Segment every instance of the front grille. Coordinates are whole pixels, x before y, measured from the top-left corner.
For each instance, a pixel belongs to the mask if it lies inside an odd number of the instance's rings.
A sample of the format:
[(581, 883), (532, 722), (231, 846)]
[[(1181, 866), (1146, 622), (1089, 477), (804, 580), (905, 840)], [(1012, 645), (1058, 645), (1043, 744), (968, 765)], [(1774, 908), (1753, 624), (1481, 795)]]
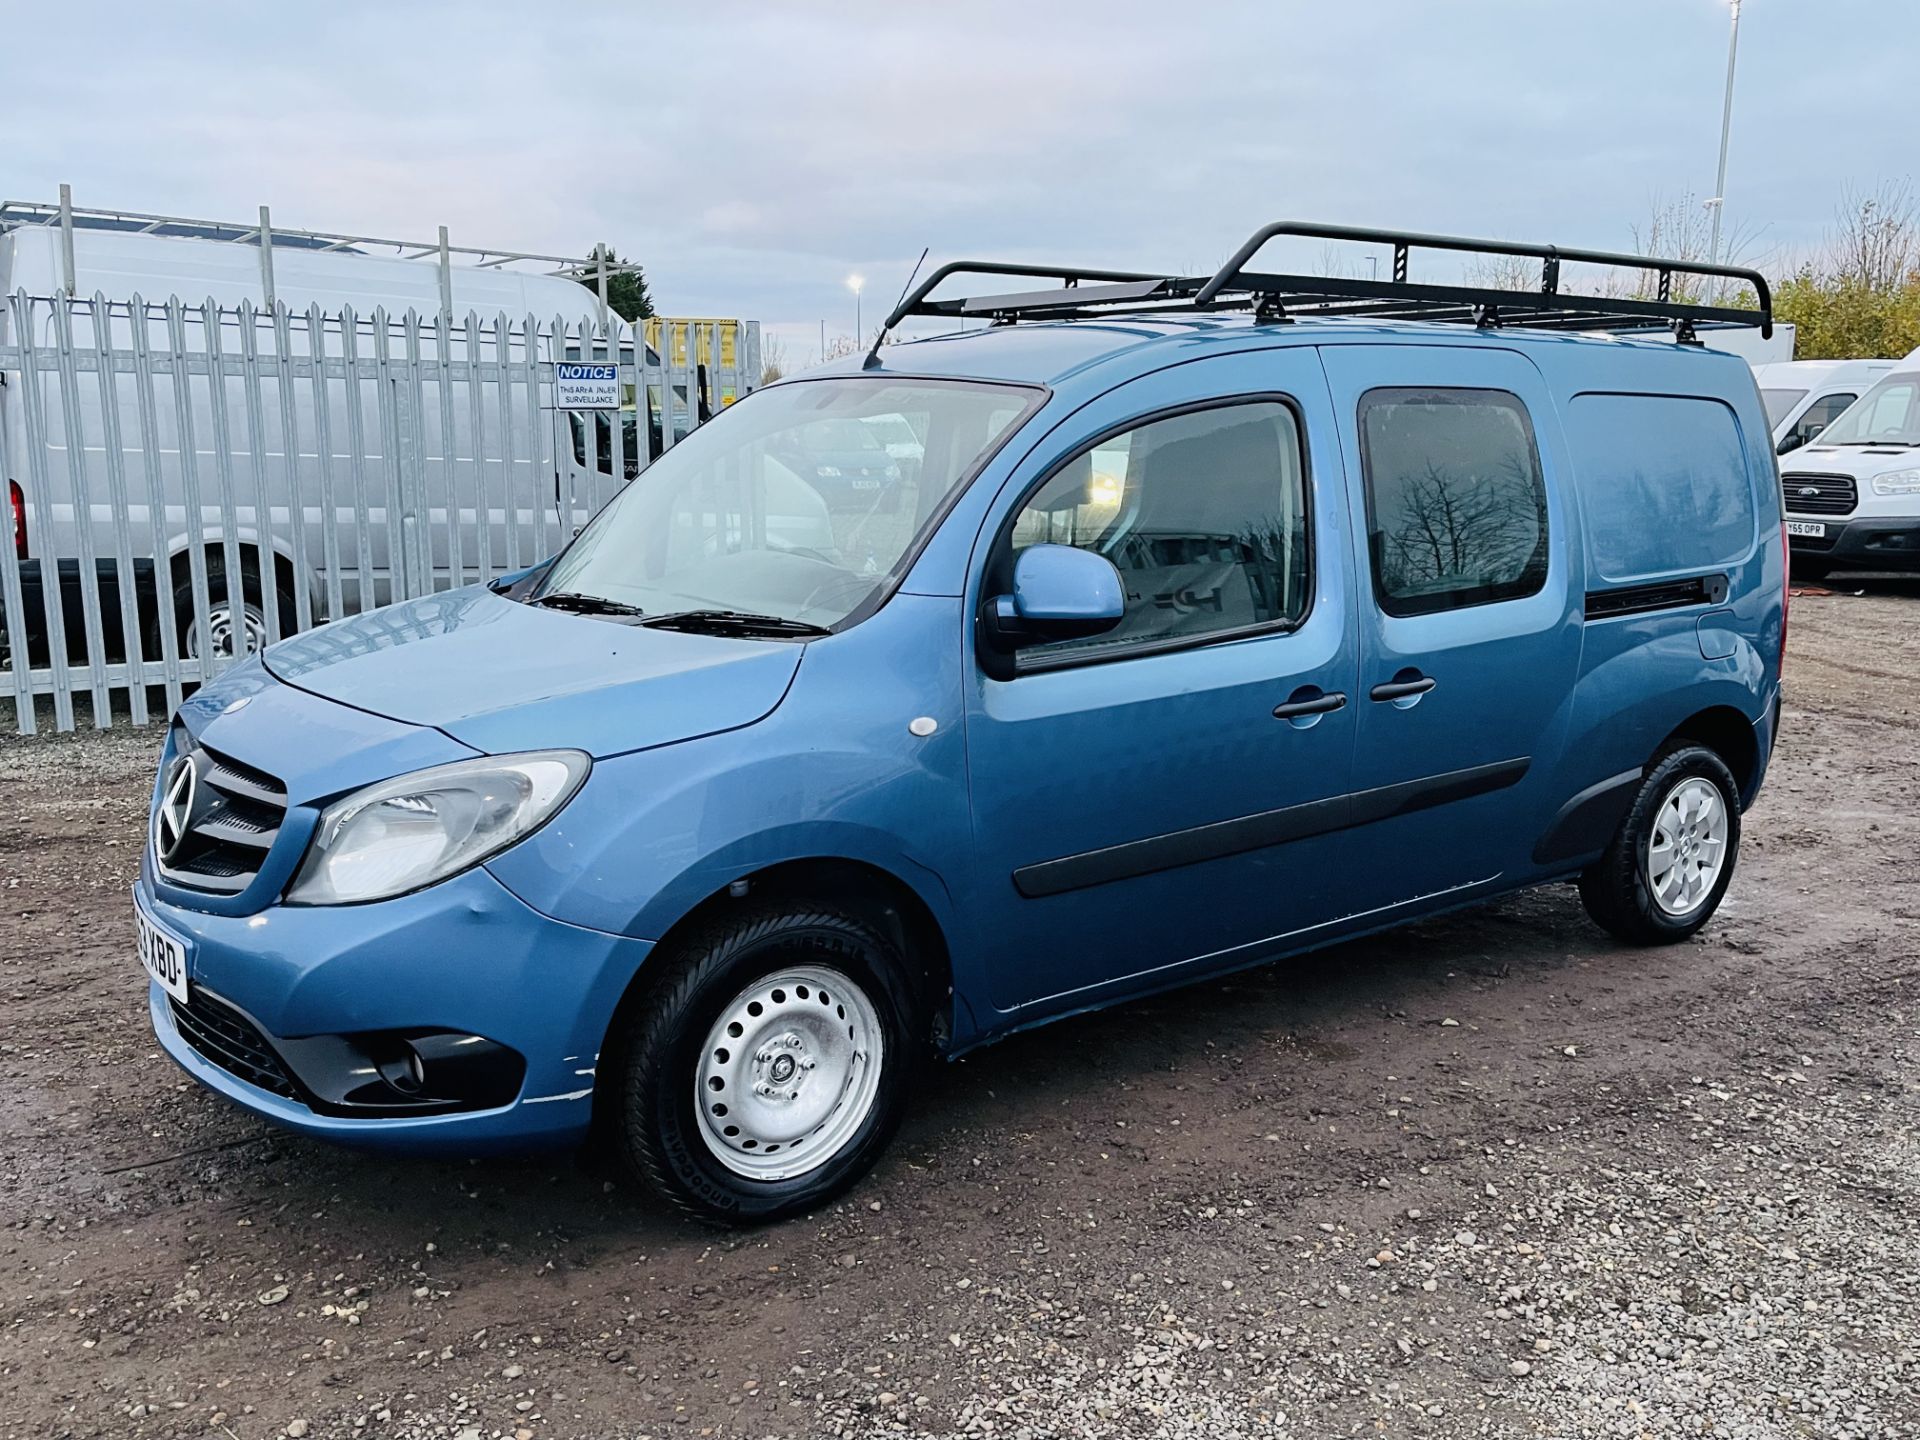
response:
[[(175, 885), (220, 894), (239, 894), (253, 882), (276, 838), (287, 808), (286, 788), (277, 779), (192, 741), (183, 730), (176, 732), (178, 757), (163, 778), (161, 810), (155, 817), (155, 856), (162, 874)], [(178, 808), (169, 814), (181, 761), (193, 767), (192, 783), (185, 788), (184, 816)], [(175, 827), (181, 827), (175, 843)]]
[(1783, 476), (1785, 507), (1789, 513), (1812, 515), (1845, 515), (1851, 513), (1857, 505), (1856, 481), (1850, 476), (1831, 474), (1791, 474)]
[(169, 997), (169, 1005), (176, 1028), (194, 1051), (213, 1064), (247, 1082), (287, 1099), (301, 1098), (287, 1070), (258, 1028), (237, 1010), (195, 986), (186, 1005)]

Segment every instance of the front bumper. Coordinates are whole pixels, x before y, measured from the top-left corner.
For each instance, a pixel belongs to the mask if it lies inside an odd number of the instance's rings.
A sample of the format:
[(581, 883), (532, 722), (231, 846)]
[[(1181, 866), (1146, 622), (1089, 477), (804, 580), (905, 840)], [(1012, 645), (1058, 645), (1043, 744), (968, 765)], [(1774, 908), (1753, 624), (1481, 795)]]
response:
[(1826, 524), (1827, 534), (1823, 537), (1789, 536), (1790, 549), (1793, 555), (1864, 569), (1895, 571), (1920, 571), (1920, 517), (1887, 517), (1855, 516), (1843, 519), (1787, 514), (1789, 521), (1813, 521)]
[[(588, 1130), (598, 1055), (612, 1013), (651, 947), (648, 942), (568, 925), (533, 911), (480, 868), (413, 895), (362, 906), (302, 907), (275, 905), (251, 915), (212, 915), (161, 901), (144, 875), (136, 899), (152, 918), (187, 945), (189, 984), (246, 1017), (295, 1085), (279, 1094), (249, 1067), (182, 1032), (163, 990), (149, 984), (150, 1015), (158, 1042), (190, 1075), (236, 1104), (298, 1132), (359, 1145), (468, 1153), (576, 1143)], [(326, 1039), (398, 1032), (453, 1033), (483, 1037), (525, 1060), (525, 1079), (510, 1101), (487, 1108), (428, 1114), (327, 1113), (314, 1097), (331, 1079), (311, 1072), (317, 1058), (339, 1050)]]

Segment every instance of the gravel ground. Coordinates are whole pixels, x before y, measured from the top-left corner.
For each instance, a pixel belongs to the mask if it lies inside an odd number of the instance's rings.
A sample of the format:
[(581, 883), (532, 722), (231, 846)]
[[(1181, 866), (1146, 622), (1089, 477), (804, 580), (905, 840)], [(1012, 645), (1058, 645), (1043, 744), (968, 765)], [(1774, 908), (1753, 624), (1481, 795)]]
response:
[(185, 1082), (148, 1035), (128, 903), (157, 736), (151, 731), (0, 742), (0, 891), (0, 1435), (276, 1437), (946, 1436), (1889, 1437), (1920, 1435), (1920, 1152), (1914, 1072), (1920, 961), (1920, 584), (1795, 602), (1785, 736), (1722, 916), (1692, 944), (1652, 953), (1615, 947), (1561, 887), (1014, 1039), (931, 1076), (891, 1157), (838, 1208), (766, 1231), (726, 1236), (663, 1216), (588, 1160), (429, 1164), (366, 1156), (280, 1135)]

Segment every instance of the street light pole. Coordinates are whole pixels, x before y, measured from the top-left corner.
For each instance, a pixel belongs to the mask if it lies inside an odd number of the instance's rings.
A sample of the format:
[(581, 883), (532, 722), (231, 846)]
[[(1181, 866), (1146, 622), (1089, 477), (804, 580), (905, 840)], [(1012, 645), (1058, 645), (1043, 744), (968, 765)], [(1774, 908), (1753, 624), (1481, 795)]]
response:
[(1715, 195), (1709, 203), (1713, 206), (1709, 264), (1718, 264), (1724, 206), (1726, 173), (1741, 4), (1743, 0), (1730, 0), (1731, 19), (1730, 38), (1723, 103), (1723, 111)]
[(848, 277), (847, 284), (853, 293), (855, 301), (856, 324), (854, 334), (857, 346), (863, 344), (861, 312), (861, 294), (864, 284), (864, 277), (856, 273)]

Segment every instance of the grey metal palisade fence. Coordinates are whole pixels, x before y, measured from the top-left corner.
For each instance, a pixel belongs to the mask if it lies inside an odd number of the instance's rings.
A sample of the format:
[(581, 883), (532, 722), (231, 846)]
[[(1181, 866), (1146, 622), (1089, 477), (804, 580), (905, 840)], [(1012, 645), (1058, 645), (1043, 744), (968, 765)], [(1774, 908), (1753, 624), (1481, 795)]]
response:
[[(308, 310), (167, 300), (43, 297), (18, 292), (0, 314), (0, 460), (10, 491), (11, 543), (0, 544), (0, 695), (11, 698), (19, 732), (36, 732), (36, 703), (49, 696), (56, 729), (75, 728), (77, 696), (87, 699), (93, 726), (155, 720), (179, 705), (184, 691), (236, 661), (247, 649), (340, 617), (515, 572), (550, 555), (627, 480), (711, 411), (757, 387), (759, 325), (742, 324), (724, 351), (716, 332), (704, 367), (690, 337), (677, 364), (648, 348), (643, 329), (618, 320)], [(552, 405), (554, 364), (572, 360), (617, 361), (628, 407), (618, 412), (557, 412)]]

